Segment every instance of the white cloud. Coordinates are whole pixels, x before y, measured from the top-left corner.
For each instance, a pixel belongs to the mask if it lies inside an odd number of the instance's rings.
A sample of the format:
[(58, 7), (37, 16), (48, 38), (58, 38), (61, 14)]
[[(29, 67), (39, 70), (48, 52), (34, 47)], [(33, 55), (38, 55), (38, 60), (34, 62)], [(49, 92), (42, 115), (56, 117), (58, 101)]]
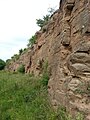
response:
[(59, 2), (59, 0), (44, 0), (46, 1), (40, 0), (22, 0), (0, 0), (0, 58), (5, 60), (6, 59), (10, 58), (10, 57), (22, 48), (26, 47), (27, 41), (38, 29), (39, 31), (39, 29), (36, 24), (36, 19), (40, 18), (47, 13), (47, 8), (52, 7), (58, 6)]

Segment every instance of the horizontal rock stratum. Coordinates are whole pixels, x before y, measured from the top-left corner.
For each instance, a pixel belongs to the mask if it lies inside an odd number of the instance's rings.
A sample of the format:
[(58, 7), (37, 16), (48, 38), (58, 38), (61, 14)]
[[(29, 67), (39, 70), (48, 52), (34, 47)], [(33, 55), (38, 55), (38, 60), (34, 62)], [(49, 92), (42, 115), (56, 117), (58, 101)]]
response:
[(25, 69), (27, 73), (32, 73), (32, 72), (36, 75), (37, 75), (41, 74), (42, 70), (42, 66), (43, 62), (48, 61), (49, 68), (50, 78), (48, 85), (48, 88), (50, 99), (54, 107), (56, 108), (60, 105), (62, 105), (66, 107), (70, 112), (73, 115), (77, 114), (77, 112), (82, 112), (85, 116), (85, 120), (90, 120), (90, 0), (61, 0), (59, 9), (55, 12), (54, 13), (46, 26), (44, 26), (41, 30), (36, 33), (37, 40), (36, 44), (33, 45), (32, 49), (28, 49), (28, 51), (20, 56), (19, 60), (12, 62), (11, 63), (8, 68), (10, 70), (17, 70), (17, 68), (22, 62), (25, 66)]

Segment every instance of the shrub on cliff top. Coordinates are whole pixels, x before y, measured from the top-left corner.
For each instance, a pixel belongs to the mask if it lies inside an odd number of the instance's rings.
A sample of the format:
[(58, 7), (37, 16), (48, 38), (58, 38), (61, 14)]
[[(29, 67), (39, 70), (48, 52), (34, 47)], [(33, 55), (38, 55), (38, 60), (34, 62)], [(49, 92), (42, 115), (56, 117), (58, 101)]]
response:
[(40, 19), (36, 19), (36, 24), (41, 28), (48, 23), (49, 20), (51, 16), (55, 11), (55, 9), (53, 8), (48, 8), (48, 14), (42, 17), (44, 18)]
[(36, 40), (36, 35), (33, 35), (28, 41), (30, 42), (26, 45), (29, 47), (30, 47), (34, 46), (32, 45), (35, 44)]
[(41, 28), (45, 25), (46, 25), (50, 17), (50, 15), (45, 15), (47, 16), (43, 16), (43, 19), (36, 19), (37, 22), (35, 23)]

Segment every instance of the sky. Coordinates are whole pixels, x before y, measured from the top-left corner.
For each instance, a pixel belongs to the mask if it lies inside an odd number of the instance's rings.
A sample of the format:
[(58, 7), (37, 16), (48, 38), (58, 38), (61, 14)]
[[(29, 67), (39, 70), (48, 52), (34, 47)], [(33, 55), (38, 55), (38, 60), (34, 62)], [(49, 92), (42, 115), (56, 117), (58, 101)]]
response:
[(36, 19), (42, 18), (44, 14), (45, 16), (47, 13), (48, 8), (53, 8), (58, 9), (59, 7), (59, 1), (61, 0), (0, 0), (0, 59), (6, 60), (11, 58), (14, 54), (18, 54), (18, 51), (22, 48), (26, 48), (28, 41), (28, 39), (32, 37), (35, 33), (37, 31), (40, 29), (36, 24)]

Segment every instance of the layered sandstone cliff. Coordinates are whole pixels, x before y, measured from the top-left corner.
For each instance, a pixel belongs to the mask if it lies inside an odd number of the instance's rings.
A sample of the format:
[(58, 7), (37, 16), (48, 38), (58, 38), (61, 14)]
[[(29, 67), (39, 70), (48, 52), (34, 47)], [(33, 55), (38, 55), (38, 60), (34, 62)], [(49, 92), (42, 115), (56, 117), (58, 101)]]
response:
[(59, 9), (52, 15), (50, 20), (46, 26), (45, 25), (43, 29), (36, 33), (37, 41), (37, 43), (30, 49), (25, 53), (21, 55), (19, 60), (15, 62), (12, 62), (10, 66), (8, 67), (12, 70), (16, 70), (18, 66), (22, 63), (26, 65), (25, 66), (26, 72), (32, 73), (32, 72), (36, 75), (40, 74), (42, 71), (42, 63), (46, 61), (48, 61), (50, 76), (49, 85), (48, 83), (48, 88), (50, 99), (54, 107), (57, 108), (57, 106), (62, 105), (66, 107), (71, 113), (73, 115), (74, 115), (78, 112), (82, 112), (85, 116), (85, 120), (90, 120), (90, 1), (88, 0), (61, 0)]

